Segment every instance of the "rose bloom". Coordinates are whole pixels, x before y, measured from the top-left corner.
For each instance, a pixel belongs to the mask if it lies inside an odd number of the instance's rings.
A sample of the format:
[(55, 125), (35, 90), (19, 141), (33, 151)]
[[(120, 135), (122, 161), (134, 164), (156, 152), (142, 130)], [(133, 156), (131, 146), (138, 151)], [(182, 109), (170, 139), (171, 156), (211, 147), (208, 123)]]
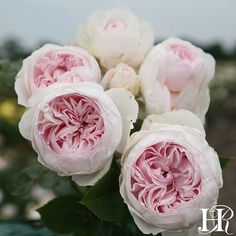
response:
[(78, 36), (78, 44), (87, 49), (100, 60), (101, 65), (106, 68), (110, 68), (115, 67), (118, 63), (122, 62), (134, 67), (138, 67), (143, 61), (145, 56), (152, 47), (154, 40), (154, 34), (150, 24), (142, 19), (140, 19), (131, 12), (123, 9), (113, 9), (111, 10), (97, 10), (90, 16), (86, 24), (80, 28)]
[(31, 56), (27, 57), (23, 62), (23, 66), (17, 75), (15, 85), (15, 90), (18, 96), (18, 103), (25, 106), (28, 106), (28, 100), (32, 95), (36, 91), (43, 88), (47, 87), (57, 82), (59, 83), (64, 82), (100, 82), (101, 78), (101, 74), (100, 69), (97, 62), (94, 57), (89, 54), (88, 52), (81, 48), (73, 46), (64, 46), (64, 47), (51, 44), (47, 44), (39, 49), (33, 52)]
[(141, 90), (145, 101), (146, 109), (146, 113), (150, 114), (154, 113), (159, 114), (175, 109), (186, 109), (191, 111), (198, 115), (203, 120), (209, 106), (210, 101), (208, 85), (214, 75), (215, 69), (215, 61), (213, 57), (197, 47), (196, 47), (189, 42), (174, 38), (170, 38), (154, 47), (146, 58), (140, 70), (141, 84)]
[(34, 149), (38, 154), (38, 160), (44, 165), (60, 175), (65, 176), (73, 175), (72, 179), (80, 185), (92, 185), (108, 171), (115, 151), (122, 152), (130, 131), (132, 124), (136, 120), (138, 111), (138, 105), (131, 93), (123, 89), (112, 89), (105, 92), (101, 86), (95, 83), (89, 82), (82, 82), (78, 83), (60, 83), (52, 85), (34, 94), (29, 101), (30, 108), (24, 114), (19, 124), (19, 128), (23, 137), (31, 141)]
[[(120, 192), (135, 222), (141, 231), (146, 234), (156, 234), (164, 231), (177, 231), (189, 229), (192, 233), (194, 228), (190, 229), (201, 220), (201, 212), (200, 208), (209, 208), (215, 205), (217, 201), (219, 190), (223, 185), (222, 174), (219, 161), (217, 154), (208, 144), (205, 139), (205, 134), (203, 126), (199, 118), (192, 113), (186, 110), (177, 110), (179, 111), (165, 113), (162, 115), (150, 115), (144, 121), (141, 131), (134, 133), (129, 139), (122, 158), (122, 165), (120, 183)], [(178, 235), (176, 232), (172, 235)], [(170, 235), (165, 233), (162, 235)]]
[(116, 66), (116, 67), (111, 69), (107, 71), (102, 80), (102, 86), (103, 86), (105, 90), (111, 88), (124, 88), (131, 92), (135, 97), (139, 94), (140, 80), (134, 69), (126, 64), (121, 63)]

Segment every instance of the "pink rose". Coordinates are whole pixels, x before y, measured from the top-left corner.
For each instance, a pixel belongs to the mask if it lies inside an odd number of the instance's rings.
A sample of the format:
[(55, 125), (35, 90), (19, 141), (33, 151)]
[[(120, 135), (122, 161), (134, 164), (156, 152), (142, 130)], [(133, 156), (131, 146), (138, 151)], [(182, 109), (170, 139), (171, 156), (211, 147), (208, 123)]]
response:
[(36, 91), (43, 88), (47, 87), (54, 83), (69, 82), (73, 83), (76, 82), (100, 82), (101, 76), (100, 69), (97, 62), (94, 57), (89, 54), (88, 52), (81, 48), (73, 46), (66, 46), (64, 47), (51, 44), (47, 44), (39, 49), (33, 52), (31, 56), (27, 57), (23, 62), (23, 65), (16, 78), (15, 87), (16, 92), (18, 96), (18, 103), (25, 106), (28, 106), (28, 100), (32, 95)]
[(141, 89), (145, 102), (147, 114), (157, 113), (158, 114), (169, 111), (173, 109), (186, 109), (191, 111), (198, 115), (203, 120), (209, 106), (210, 101), (208, 85), (214, 75), (215, 67), (215, 61), (213, 57), (190, 43), (176, 38), (170, 38), (159, 44), (153, 48), (145, 60), (140, 70), (141, 82)]
[(192, 113), (186, 110), (178, 110), (180, 111), (165, 113), (162, 115), (151, 115), (145, 119), (141, 131), (133, 134), (130, 138), (124, 152), (122, 159), (122, 166), (120, 184), (120, 190), (121, 194), (124, 199), (135, 222), (141, 231), (146, 234), (156, 234), (163, 231), (177, 231), (187, 229), (198, 223), (201, 219), (201, 213), (200, 208), (209, 208), (215, 205), (217, 201), (219, 190), (223, 185), (222, 174), (217, 154), (208, 144), (205, 139), (205, 134), (203, 126), (200, 120)]
[(105, 92), (101, 86), (95, 83), (87, 82), (82, 82), (78, 83), (58, 83), (50, 86), (34, 94), (29, 101), (30, 109), (25, 112), (19, 124), (20, 131), (23, 137), (31, 141), (34, 149), (38, 154), (38, 159), (42, 164), (61, 175), (73, 175), (73, 179), (80, 185), (92, 185), (108, 171), (115, 151), (122, 152), (130, 131), (132, 124), (136, 120), (138, 111), (138, 106), (134, 98), (131, 93), (123, 89), (112, 89)]
[(92, 53), (100, 61), (101, 65), (107, 69), (114, 67), (119, 63), (125, 63), (136, 68), (142, 63), (146, 55), (153, 45), (154, 39), (154, 34), (149, 22), (139, 18), (129, 10), (121, 9), (113, 9), (109, 10), (98, 10), (91, 14), (86, 24), (80, 28), (78, 36), (78, 44)]

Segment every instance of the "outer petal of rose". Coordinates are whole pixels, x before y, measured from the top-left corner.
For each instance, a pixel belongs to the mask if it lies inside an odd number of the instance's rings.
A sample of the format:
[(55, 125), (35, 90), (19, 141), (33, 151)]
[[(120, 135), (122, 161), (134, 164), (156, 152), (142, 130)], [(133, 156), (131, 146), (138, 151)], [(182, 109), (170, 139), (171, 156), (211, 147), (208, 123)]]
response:
[(174, 124), (179, 125), (192, 127), (198, 129), (201, 133), (205, 135), (205, 131), (201, 121), (195, 114), (187, 110), (175, 110), (177, 111), (168, 112), (161, 115), (159, 115), (153, 114), (148, 116), (144, 121), (142, 125), (142, 129), (147, 130), (149, 130), (152, 123), (154, 122), (160, 124)]
[(222, 170), (220, 164), (218, 155), (213, 148), (209, 147), (211, 148), (209, 148), (205, 150), (208, 154), (206, 160), (208, 163), (208, 165), (212, 172), (218, 184), (219, 188), (222, 188), (223, 186)]
[(104, 75), (101, 81), (101, 85), (103, 86), (104, 90), (107, 90), (109, 87), (110, 78), (112, 78), (116, 72), (116, 68), (111, 68), (113, 69), (109, 69)]
[(161, 85), (157, 80), (145, 93), (145, 98), (144, 96), (146, 112), (148, 114), (150, 114), (154, 113), (159, 114), (165, 112), (167, 112), (171, 110), (171, 100), (170, 93), (166, 86), (165, 85)]
[(149, 114), (156, 113), (158, 114), (172, 110), (171, 109), (171, 98), (170, 93), (168, 89), (164, 83), (166, 71), (165, 73), (165, 60), (157, 60), (161, 56), (165, 58), (165, 54), (162, 53), (162, 52), (157, 45), (148, 55), (140, 69), (140, 73), (141, 91), (144, 98), (145, 104), (146, 113)]
[(26, 111), (21, 118), (21, 119), (18, 126), (19, 126), (19, 130), (22, 136), (26, 139), (31, 140), (32, 136), (32, 122), (34, 117), (34, 113), (35, 113), (34, 109), (30, 109)]
[(215, 60), (213, 56), (209, 54), (205, 54), (206, 62), (206, 74), (207, 72), (206, 78), (208, 78), (207, 82), (206, 80), (205, 83), (208, 87), (209, 82), (213, 79), (215, 72), (216, 61)]
[(140, 29), (140, 30), (142, 34), (142, 44), (141, 44), (144, 49), (144, 51), (148, 51), (147, 52), (151, 49), (152, 46), (153, 48), (154, 40), (154, 32), (149, 22), (141, 19), (139, 19)]
[(136, 121), (138, 114), (138, 108), (139, 110), (138, 104), (135, 99), (133, 95), (131, 93), (124, 89), (118, 88), (114, 88), (116, 89), (111, 89), (106, 91), (106, 92), (111, 98), (119, 110), (122, 117), (122, 123), (123, 127), (122, 134), (122, 138), (120, 143), (117, 148), (118, 152), (122, 153), (124, 149), (127, 142), (128, 137), (129, 137), (130, 131), (133, 127), (133, 123)]
[(163, 232), (163, 229), (161, 229), (146, 222), (139, 217), (132, 213), (132, 211), (130, 211), (131, 214), (135, 222), (135, 223), (140, 230), (145, 234), (150, 234), (157, 235), (159, 233)]
[(104, 20), (104, 19), (107, 15), (106, 14), (107, 11), (106, 10), (98, 9), (99, 10), (95, 10), (89, 17), (86, 24), (87, 32), (89, 37), (94, 37), (95, 32), (96, 34), (96, 29), (101, 25)]
[(98, 171), (92, 174), (86, 175), (72, 175), (72, 180), (77, 184), (80, 186), (91, 186), (93, 185), (107, 173), (110, 168), (112, 160), (112, 156), (110, 159), (104, 167)]
[[(195, 224), (194, 226), (189, 229), (184, 230), (182, 231), (176, 232), (166, 231), (162, 232), (162, 236), (202, 236), (203, 234), (198, 232), (198, 230), (199, 224)], [(204, 233), (204, 235), (208, 236), (212, 234), (210, 233)]]
[(203, 123), (205, 119), (205, 115), (208, 109), (210, 102), (209, 90), (208, 87), (201, 88), (197, 88), (194, 86), (190, 86), (192, 87), (186, 87), (180, 94), (176, 100), (175, 109), (185, 109), (185, 108), (190, 110), (199, 116), (202, 121)]
[(88, 35), (87, 30), (85, 26), (80, 26), (77, 37), (78, 46), (82, 47), (89, 51), (92, 55), (93, 52), (91, 47), (91, 43)]
[(30, 96), (26, 88), (24, 79), (23, 78), (24, 74), (23, 76), (23, 72), (22, 70), (17, 74), (15, 83), (14, 88), (18, 96), (17, 95), (18, 99), (18, 104), (25, 106), (27, 106), (27, 101)]

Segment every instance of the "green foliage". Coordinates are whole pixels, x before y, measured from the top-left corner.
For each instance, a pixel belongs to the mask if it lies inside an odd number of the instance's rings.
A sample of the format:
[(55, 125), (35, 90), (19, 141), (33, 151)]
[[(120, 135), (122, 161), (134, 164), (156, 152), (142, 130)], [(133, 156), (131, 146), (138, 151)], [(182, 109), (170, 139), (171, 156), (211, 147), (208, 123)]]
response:
[(73, 233), (74, 236), (121, 236), (119, 235), (128, 236), (141, 236), (145, 234), (142, 234), (134, 223), (132, 218), (128, 212), (125, 204), (119, 193), (119, 186), (118, 179), (120, 170), (114, 160), (108, 173), (92, 187), (86, 191), (82, 199), (79, 194), (73, 195), (61, 196), (51, 201), (38, 210), (41, 215), (43, 221), (48, 228), (53, 231), (60, 234), (67, 233)]
[(230, 158), (228, 157), (220, 157), (220, 164), (222, 169), (226, 167), (230, 160)]
[(19, 39), (15, 38), (8, 38), (10, 39), (6, 39), (0, 46), (0, 58), (2, 58), (7, 59), (11, 61), (15, 61), (19, 59), (22, 59), (26, 57), (30, 54), (29, 50), (26, 49)]
[(127, 209), (119, 192), (119, 181), (118, 183), (119, 175), (119, 169), (114, 161), (109, 172), (92, 187), (84, 196), (81, 203), (93, 212), (98, 218), (102, 220), (111, 222), (123, 220), (126, 215)]
[[(4, 137), (4, 148), (7, 147), (12, 147), (13, 144), (16, 147), (14, 148), (18, 147), (19, 144), (25, 146), (26, 142), (26, 140), (22, 139), (22, 137), (18, 129), (18, 125), (14, 123), (10, 123), (5, 119), (0, 118), (0, 127), (1, 135), (5, 136)], [(15, 138), (12, 138), (13, 137)], [(2, 149), (1, 150), (2, 152)]]
[[(110, 222), (104, 221), (99, 219), (90, 212), (89, 209), (80, 204), (78, 196), (74, 195), (68, 195), (57, 198), (51, 201), (44, 206), (38, 210), (41, 215), (43, 221), (46, 226), (47, 227), (54, 232), (59, 233), (57, 234), (73, 233), (73, 236), (121, 236), (119, 235), (128, 236), (143, 236), (145, 235), (141, 232), (130, 218), (126, 219), (126, 221), (114, 222)], [(114, 211), (117, 209), (113, 209)]]
[(20, 197), (24, 197), (24, 198), (28, 197), (30, 193), (33, 186), (38, 185), (45, 189), (48, 189), (53, 191), (58, 195), (63, 195), (66, 193), (77, 193), (78, 197), (82, 198), (82, 194), (76, 189), (74, 187), (71, 183), (71, 180), (67, 177), (61, 177), (56, 174), (50, 170), (42, 166), (42, 165), (38, 163), (36, 164), (31, 166), (25, 169), (20, 173), (15, 176), (14, 180), (10, 186), (9, 186), (11, 190), (12, 194), (16, 195)]
[(14, 88), (14, 86), (15, 78), (22, 64), (22, 62), (20, 61), (11, 62), (7, 60), (1, 60), (0, 58), (0, 97), (15, 97)]
[(143, 122), (143, 120), (139, 118), (138, 118), (134, 124), (134, 128), (131, 130), (131, 134), (140, 130), (142, 126)]
[(79, 204), (80, 198), (75, 195), (66, 195), (68, 196), (63, 196), (55, 199), (49, 202), (44, 206), (38, 209), (43, 221), (48, 228), (53, 231), (57, 233), (64, 234), (73, 232), (79, 228), (83, 228), (87, 226), (93, 217), (89, 211), (83, 205)]
[(61, 234), (69, 233), (73, 233), (73, 236), (121, 236), (119, 235), (128, 236), (139, 236), (143, 235), (137, 228), (135, 225), (127, 224), (121, 222), (117, 222), (113, 223), (100, 220), (90, 212), (90, 210), (81, 204), (80, 204), (78, 196), (74, 195), (66, 195), (53, 200), (38, 210), (41, 215), (42, 219), (44, 223), (48, 228), (54, 232)]

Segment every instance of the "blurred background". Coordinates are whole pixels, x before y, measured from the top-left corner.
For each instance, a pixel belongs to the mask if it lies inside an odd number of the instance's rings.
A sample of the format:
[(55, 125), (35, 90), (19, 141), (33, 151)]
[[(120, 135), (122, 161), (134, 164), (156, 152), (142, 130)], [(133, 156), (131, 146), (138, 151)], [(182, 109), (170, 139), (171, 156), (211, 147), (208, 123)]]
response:
[[(31, 147), (20, 135), (18, 129), (18, 123), (24, 109), (17, 105), (14, 83), (15, 77), (22, 64), (22, 59), (29, 55), (34, 50), (48, 41), (62, 45), (69, 44), (74, 42), (79, 25), (85, 22), (90, 13), (97, 8), (125, 7), (131, 9), (139, 16), (151, 22), (155, 32), (157, 42), (172, 36), (176, 36), (190, 41), (213, 55), (217, 61), (215, 77), (211, 84), (211, 104), (207, 116), (206, 122), (207, 140), (215, 149), (221, 157), (226, 157), (230, 159), (223, 171), (224, 181), (224, 186), (220, 193), (219, 203), (231, 207), (236, 214), (236, 100), (236, 32), (235, 28), (236, 18), (236, 1), (232, 0), (225, 1), (217, 0), (200, 0), (196, 1), (184, 0), (180, 1), (174, 0), (128, 0), (124, 1), (106, 0), (81, 1), (75, 0), (42, 0), (38, 1), (26, 0), (17, 1), (9, 0), (0, 0), (0, 227), (0, 236), (8, 235), (9, 227), (9, 222), (17, 223), (22, 222), (29, 225), (38, 221), (38, 214), (34, 209), (42, 205), (55, 196), (67, 191), (73, 192), (73, 187), (64, 179), (58, 177), (37, 164), (36, 156)], [(36, 223), (37, 234), (30, 231), (32, 227), (26, 230), (29, 236), (51, 234), (44, 229), (38, 228)], [(236, 219), (234, 218), (231, 223), (229, 232), (236, 233)], [(20, 236), (21, 225), (19, 224), (15, 235)], [(24, 182), (24, 188), (17, 188)], [(226, 234), (214, 233), (219, 236)], [(33, 169), (26, 168), (33, 165)]]

